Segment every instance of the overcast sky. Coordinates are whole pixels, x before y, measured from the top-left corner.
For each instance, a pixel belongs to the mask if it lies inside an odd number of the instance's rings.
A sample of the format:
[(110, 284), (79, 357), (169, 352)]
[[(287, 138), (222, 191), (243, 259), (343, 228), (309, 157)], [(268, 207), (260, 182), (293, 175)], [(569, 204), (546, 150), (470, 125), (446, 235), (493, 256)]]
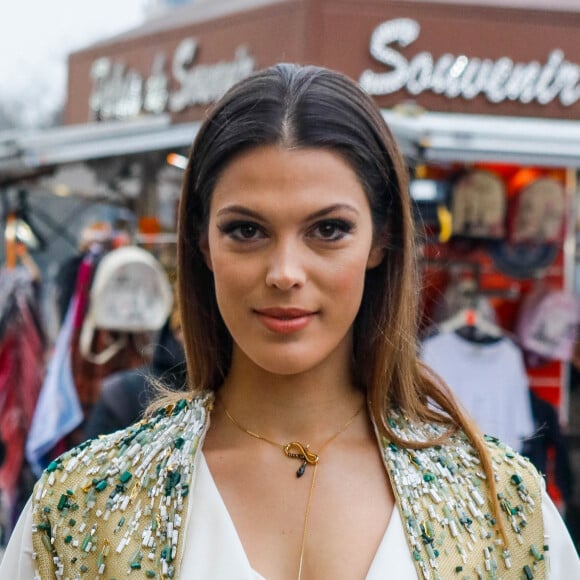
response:
[(66, 90), (66, 57), (71, 52), (138, 25), (143, 21), (146, 0), (0, 0), (0, 103), (7, 101), (18, 103), (28, 123), (34, 123), (49, 111), (53, 110), (63, 103)]

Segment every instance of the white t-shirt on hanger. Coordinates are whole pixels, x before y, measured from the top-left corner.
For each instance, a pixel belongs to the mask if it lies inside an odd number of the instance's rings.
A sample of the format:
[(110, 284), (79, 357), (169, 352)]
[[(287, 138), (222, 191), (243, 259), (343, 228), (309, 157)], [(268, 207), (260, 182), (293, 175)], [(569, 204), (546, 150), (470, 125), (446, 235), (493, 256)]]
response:
[(472, 342), (463, 338), (454, 332), (443, 332), (424, 341), (421, 354), (422, 360), (436, 372), (448, 385), (466, 410), (485, 434), (494, 436), (517, 451), (521, 450), (522, 440), (532, 435), (534, 428), (529, 391), (529, 381), (526, 373), (522, 352), (509, 338), (505, 337), (497, 342), (486, 344)]

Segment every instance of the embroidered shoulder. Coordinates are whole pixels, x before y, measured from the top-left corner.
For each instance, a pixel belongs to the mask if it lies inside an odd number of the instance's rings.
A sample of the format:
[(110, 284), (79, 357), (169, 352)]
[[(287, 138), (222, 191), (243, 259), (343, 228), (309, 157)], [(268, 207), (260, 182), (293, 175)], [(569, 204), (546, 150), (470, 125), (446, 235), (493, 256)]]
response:
[[(527, 580), (545, 578), (545, 543), (541, 510), (541, 488), (539, 475), (530, 462), (492, 438), (486, 438), (492, 462), (499, 501), (510, 546), (503, 545), (498, 525), (492, 515), (490, 493), (480, 460), (470, 441), (463, 432), (457, 432), (441, 445), (434, 445), (423, 449), (403, 448), (383, 438), (382, 446), (414, 561), (420, 577), (426, 579), (471, 578), (496, 580), (502, 578), (521, 577)], [(444, 427), (432, 424), (412, 424), (400, 413), (393, 412), (388, 419), (390, 429), (405, 441), (427, 442), (444, 435)]]
[[(123, 430), (88, 441), (69, 451), (50, 464), (36, 485), (32, 496), (33, 540), (37, 570), (40, 577), (76, 578), (83, 574), (96, 578), (105, 573), (112, 578), (134, 570), (134, 578), (174, 577), (176, 560), (180, 553), (179, 532), (187, 499), (196, 450), (207, 425), (207, 414), (213, 402), (212, 395), (204, 394), (188, 401), (184, 399), (158, 411), (151, 417)], [(115, 557), (108, 558), (112, 550)]]

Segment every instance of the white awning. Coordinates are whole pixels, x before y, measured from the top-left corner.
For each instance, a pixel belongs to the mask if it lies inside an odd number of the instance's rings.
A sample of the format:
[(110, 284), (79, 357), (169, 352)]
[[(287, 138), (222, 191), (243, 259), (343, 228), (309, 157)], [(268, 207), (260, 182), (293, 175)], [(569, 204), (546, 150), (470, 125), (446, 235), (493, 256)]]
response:
[(92, 123), (59, 127), (44, 130), (0, 132), (0, 183), (9, 176), (26, 178), (54, 166), (91, 160), (187, 147), (191, 145), (200, 123), (171, 124), (170, 115), (161, 115), (132, 121)]
[(580, 121), (571, 120), (469, 115), (427, 112), (406, 116), (393, 111), (383, 111), (383, 115), (407, 156), (426, 162), (450, 161), (467, 162), (493, 162), (556, 167), (580, 168)]
[[(408, 115), (385, 109), (383, 115), (408, 158), (420, 162), (495, 162), (557, 167), (580, 168), (580, 121), (467, 115), (430, 112)], [(92, 123), (32, 131), (14, 131), (0, 132), (0, 184), (9, 180), (24, 179), (47, 171), (56, 166), (104, 158), (133, 155), (154, 151), (165, 151), (190, 147), (199, 128), (200, 122), (172, 124), (169, 114), (129, 121)]]

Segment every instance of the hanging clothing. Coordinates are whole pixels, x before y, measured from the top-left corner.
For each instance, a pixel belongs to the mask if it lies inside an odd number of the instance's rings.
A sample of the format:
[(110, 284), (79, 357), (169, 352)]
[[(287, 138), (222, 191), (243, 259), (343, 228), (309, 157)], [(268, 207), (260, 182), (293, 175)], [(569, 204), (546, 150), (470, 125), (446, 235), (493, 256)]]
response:
[(554, 481), (565, 502), (571, 501), (573, 497), (574, 481), (574, 476), (570, 461), (569, 451), (566, 437), (561, 428), (556, 409), (552, 404), (540, 398), (534, 391), (530, 390), (530, 396), (532, 407), (532, 412), (536, 428), (534, 435), (525, 442), (522, 454), (529, 458), (540, 473), (548, 473), (548, 457), (551, 449), (554, 453)]
[[(94, 275), (99, 262), (102, 257), (102, 248), (99, 247), (84, 254), (77, 268), (74, 294), (76, 301), (73, 317), (72, 334), (70, 344), (70, 360), (72, 375), (85, 421), (91, 413), (94, 405), (99, 398), (103, 379), (113, 373), (134, 368), (144, 363), (143, 348), (146, 342), (143, 336), (134, 334), (129, 334), (126, 345), (110, 359), (107, 363), (100, 365), (88, 360), (82, 355), (80, 347), (80, 339), (86, 314), (89, 304), (91, 287)], [(95, 329), (92, 341), (92, 352), (100, 352), (106, 349), (109, 344), (116, 341), (119, 333), (112, 332), (101, 329)], [(65, 443), (65, 448), (73, 447), (83, 441), (82, 425), (69, 434)]]
[(529, 396), (529, 381), (520, 349), (507, 337), (491, 343), (476, 343), (465, 339), (454, 332), (443, 332), (425, 340), (422, 346), (421, 359), (441, 377), (454, 393), (459, 401), (483, 432), (496, 437), (514, 449), (520, 451), (524, 440), (535, 432)]
[(156, 384), (160, 383), (165, 387), (176, 391), (185, 389), (187, 385), (185, 354), (181, 342), (177, 340), (171, 328), (169, 318), (159, 334), (150, 365), (122, 371), (110, 375), (103, 380), (100, 395), (84, 425), (84, 438), (89, 439), (124, 428), (141, 419), (146, 409), (157, 394)]
[(82, 411), (73, 379), (71, 368), (71, 342), (77, 298), (73, 297), (56, 342), (41, 389), (26, 445), (26, 456), (36, 476), (40, 475), (49, 462), (48, 455), (61, 440), (76, 428), (83, 420)]
[(10, 270), (6, 269), (0, 270), (0, 416), (1, 439), (8, 442), (5, 461), (0, 469), (0, 487), (2, 491), (2, 501), (15, 520), (22, 506), (20, 492), (28, 495), (31, 489), (21, 489), (21, 479), (23, 475), (25, 442), (30, 428), (43, 377), (45, 347), (44, 336), (39, 325), (39, 317), (36, 290), (25, 268), (18, 267)]
[(61, 265), (57, 273), (55, 280), (55, 298), (59, 321), (62, 325), (64, 321), (69, 308), (70, 303), (76, 289), (77, 278), (80, 266), (84, 258), (84, 254), (76, 254), (66, 259)]

